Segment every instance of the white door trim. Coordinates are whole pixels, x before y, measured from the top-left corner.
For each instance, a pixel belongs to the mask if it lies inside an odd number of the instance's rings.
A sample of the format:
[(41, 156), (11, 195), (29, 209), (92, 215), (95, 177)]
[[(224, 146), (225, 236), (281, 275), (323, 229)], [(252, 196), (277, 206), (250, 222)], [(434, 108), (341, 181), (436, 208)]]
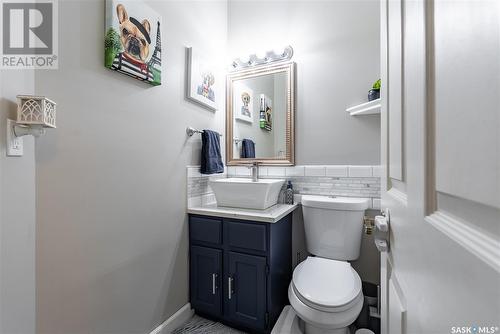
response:
[(440, 211), (438, 211), (425, 218), (425, 221), (429, 223), (461, 246), (475, 255), (498, 272), (500, 273), (500, 242), (472, 225), (465, 222), (447, 213)]

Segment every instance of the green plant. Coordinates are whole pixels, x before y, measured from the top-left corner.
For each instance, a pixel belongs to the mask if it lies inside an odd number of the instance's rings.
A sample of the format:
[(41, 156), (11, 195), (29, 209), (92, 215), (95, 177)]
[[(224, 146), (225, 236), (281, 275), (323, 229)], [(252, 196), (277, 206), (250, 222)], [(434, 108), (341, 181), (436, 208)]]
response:
[(114, 59), (116, 55), (122, 51), (122, 47), (119, 34), (117, 33), (115, 29), (111, 28), (109, 28), (105, 36), (105, 66), (107, 67), (111, 67)]
[(373, 84), (372, 89), (376, 90), (380, 90), (381, 86), (381, 79), (379, 79)]

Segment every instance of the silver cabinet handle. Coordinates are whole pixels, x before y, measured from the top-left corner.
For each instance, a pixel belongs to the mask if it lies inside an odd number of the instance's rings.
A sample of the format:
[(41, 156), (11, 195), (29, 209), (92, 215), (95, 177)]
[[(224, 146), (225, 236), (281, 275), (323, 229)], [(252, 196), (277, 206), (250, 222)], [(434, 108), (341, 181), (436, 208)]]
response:
[(215, 295), (216, 293), (216, 283), (217, 275), (218, 274), (214, 273), (212, 275), (212, 294)]
[(232, 287), (233, 279), (232, 277), (228, 277), (228, 299), (231, 300), (232, 295), (233, 291)]

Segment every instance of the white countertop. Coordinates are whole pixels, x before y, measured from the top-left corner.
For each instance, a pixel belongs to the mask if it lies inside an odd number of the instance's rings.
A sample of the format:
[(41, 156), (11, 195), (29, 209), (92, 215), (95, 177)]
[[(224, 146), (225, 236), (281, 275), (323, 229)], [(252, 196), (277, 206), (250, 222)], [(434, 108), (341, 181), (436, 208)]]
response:
[(219, 207), (215, 204), (212, 205), (200, 206), (188, 208), (188, 213), (195, 214), (228, 218), (232, 218), (246, 220), (250, 220), (262, 222), (273, 223), (277, 222), (291, 212), (297, 208), (298, 204), (288, 205), (290, 204), (277, 204), (267, 209), (263, 210), (245, 209), (225, 207)]

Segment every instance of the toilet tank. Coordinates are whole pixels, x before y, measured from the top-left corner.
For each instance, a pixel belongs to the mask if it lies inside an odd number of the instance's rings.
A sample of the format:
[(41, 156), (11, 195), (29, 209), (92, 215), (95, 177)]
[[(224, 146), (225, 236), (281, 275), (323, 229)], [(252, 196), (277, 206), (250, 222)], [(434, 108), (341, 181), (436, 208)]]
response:
[(312, 254), (320, 257), (344, 261), (349, 260), (354, 260), (359, 257), (363, 228), (363, 218), (365, 210), (369, 207), (369, 199), (363, 198), (316, 196), (304, 195), (301, 200), (303, 211), (304, 224), (307, 250)]

